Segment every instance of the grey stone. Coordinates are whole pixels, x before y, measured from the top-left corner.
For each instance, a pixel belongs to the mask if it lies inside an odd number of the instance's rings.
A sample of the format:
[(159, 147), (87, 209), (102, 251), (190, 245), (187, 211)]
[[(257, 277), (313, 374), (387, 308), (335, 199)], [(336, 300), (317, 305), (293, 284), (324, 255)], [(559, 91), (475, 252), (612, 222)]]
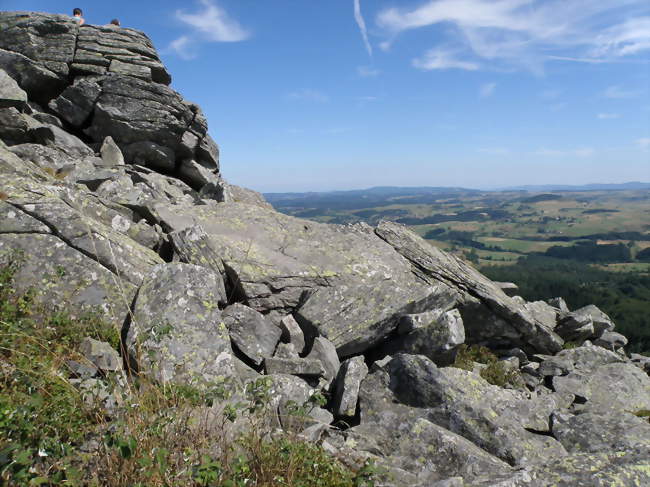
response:
[(83, 126), (92, 114), (95, 102), (98, 100), (101, 92), (101, 86), (95, 81), (90, 79), (78, 78), (73, 85), (67, 87), (60, 96), (53, 100), (48, 104), (49, 108), (63, 119), (74, 127), (78, 128)]
[(13, 107), (21, 111), (27, 106), (27, 94), (19, 86), (17, 82), (2, 69), (0, 69), (0, 108), (6, 108)]
[(562, 313), (566, 313), (570, 312), (565, 300), (561, 297), (555, 297), (557, 298), (552, 298), (547, 301), (549, 305), (555, 308), (560, 312)]
[(340, 367), (340, 362), (334, 346), (330, 341), (323, 337), (317, 337), (314, 341), (311, 350), (306, 358), (310, 359), (317, 360), (321, 363), (324, 369), (324, 378), (330, 383), (336, 378)]
[(461, 435), (492, 454), (513, 465), (520, 465), (566, 455), (564, 448), (553, 438), (532, 434), (527, 428), (539, 431), (549, 430), (549, 417), (557, 405), (554, 400), (530, 398), (523, 392), (503, 389), (489, 384), (476, 374), (452, 367), (438, 368), (428, 358), (418, 355), (397, 354), (388, 365), (389, 388), (400, 402), (415, 408), (427, 409), (426, 418), (441, 426)]
[(619, 333), (611, 331), (605, 331), (601, 336), (593, 341), (594, 345), (613, 351), (620, 349), (628, 344), (627, 338), (623, 335)]
[(38, 112), (34, 112), (31, 116), (37, 121), (43, 124), (47, 124), (56, 126), (63, 129), (63, 125), (60, 119), (54, 115), (46, 113)]
[(222, 318), (233, 342), (242, 353), (257, 366), (261, 365), (265, 358), (269, 358), (273, 357), (275, 349), (280, 339), (281, 334), (281, 330), (265, 319), (263, 315), (252, 309), (239, 303), (236, 303), (227, 307), (222, 314)]
[(140, 141), (122, 147), (125, 160), (130, 164), (137, 164), (146, 166), (156, 170), (165, 171), (173, 171), (176, 165), (174, 153), (172, 149), (162, 146), (150, 141)]
[(149, 67), (135, 64), (126, 63), (114, 58), (110, 63), (108, 70), (110, 73), (114, 73), (118, 75), (123, 75), (130, 76), (148, 81), (152, 81), (151, 70)]
[(590, 316), (572, 313), (568, 313), (561, 318), (555, 331), (565, 340), (575, 343), (581, 343), (594, 336), (594, 326), (593, 321)]
[(282, 339), (284, 342), (293, 344), (297, 353), (299, 354), (303, 352), (305, 345), (305, 340), (303, 332), (299, 325), (291, 315), (287, 315), (280, 320), (280, 328), (282, 332)]
[(69, 63), (72, 63), (79, 25), (69, 17), (64, 15), (43, 14), (32, 12), (0, 12), (0, 25), (2, 25), (2, 36), (0, 40), (0, 66), (27, 92), (29, 99), (45, 103), (68, 83)]
[(565, 414), (554, 414), (552, 421), (552, 432), (554, 437), (558, 439), (569, 452), (603, 452), (632, 450), (645, 447), (650, 450), (650, 424), (647, 420), (625, 412), (621, 412), (598, 414), (586, 412), (578, 415)]
[(225, 299), (221, 294), (220, 276), (207, 269), (187, 264), (172, 263), (157, 265), (147, 276), (139, 290), (127, 334), (126, 342), (131, 359), (136, 361), (140, 369), (162, 382), (180, 382), (200, 385), (223, 381), (236, 374), (234, 357), (232, 353), (228, 331), (217, 304)]
[(276, 374), (284, 374), (301, 376), (316, 377), (322, 376), (324, 371), (322, 365), (318, 360), (297, 358), (281, 358), (276, 356), (272, 358), (264, 358), (264, 365), (267, 375)]
[(218, 179), (216, 170), (207, 168), (192, 159), (184, 159), (179, 166), (179, 175), (185, 182), (198, 191), (204, 186), (209, 183), (215, 183)]
[(601, 487), (619, 486), (624, 487), (636, 487), (650, 484), (649, 461), (649, 451), (642, 449), (636, 451), (597, 453), (577, 453), (536, 466), (532, 466), (514, 473), (482, 477), (472, 482), (472, 487), (572, 487), (578, 486)]
[(80, 344), (79, 349), (82, 355), (92, 364), (102, 371), (118, 371), (122, 370), (122, 360), (118, 352), (107, 343), (98, 341), (88, 337), (86, 337)]
[(391, 390), (389, 373), (384, 370), (376, 370), (361, 383), (360, 396), (361, 425), (351, 428), (348, 432), (357, 449), (381, 455), (387, 465), (414, 473), (422, 483), (417, 485), (429, 485), (433, 482), (453, 476), (461, 476), (468, 482), (479, 476), (488, 473), (505, 473), (510, 471), (508, 464), (490, 454), (465, 438), (436, 424), (429, 418), (430, 414), (426, 409), (410, 407), (401, 403)]
[(594, 333), (593, 338), (599, 337), (606, 331), (613, 331), (615, 324), (607, 315), (594, 305), (588, 305), (573, 312), (573, 315), (577, 317), (590, 317), (594, 326)]
[(519, 288), (515, 283), (509, 282), (496, 282), (495, 280), (495, 284), (507, 295), (511, 297), (515, 296), (518, 294)]
[(465, 341), (465, 333), (460, 312), (456, 309), (446, 311), (438, 310), (412, 315), (406, 315), (400, 319), (398, 330), (403, 335), (392, 340), (383, 348), (383, 352), (391, 354), (400, 352), (425, 355), (440, 365), (447, 365), (453, 361), (453, 350)]
[(553, 386), (556, 391), (561, 392), (572, 393), (581, 398), (580, 411), (600, 413), (604, 413), (620, 411), (635, 412), (643, 410), (650, 410), (650, 377), (633, 365), (628, 363), (609, 363), (598, 367), (588, 373), (572, 372), (565, 376), (553, 377)]
[(275, 358), (292, 359), (298, 359), (299, 355), (296, 350), (292, 343), (279, 343), (276, 348), (274, 356)]
[(335, 412), (338, 416), (353, 417), (357, 409), (358, 395), (361, 382), (368, 374), (368, 368), (365, 363), (363, 356), (357, 356), (343, 362), (340, 368), (335, 384)]
[(536, 319), (550, 329), (554, 329), (557, 324), (557, 310), (545, 302), (543, 301), (536, 301), (534, 302), (527, 302), (524, 306), (529, 313)]
[(95, 154), (85, 143), (75, 136), (54, 125), (44, 124), (30, 130), (30, 137), (37, 143), (53, 147), (63, 151), (72, 156), (91, 156)]
[(518, 347), (544, 353), (560, 351), (563, 341), (550, 328), (529, 313), (526, 308), (504, 294), (500, 288), (465, 262), (432, 246), (402, 225), (385, 221), (379, 224), (375, 231), (377, 235), (391, 245), (414, 266), (414, 271), (431, 282), (445, 283), (464, 296), (463, 303), (459, 308), (463, 321), (467, 343), (479, 343), (495, 348)]
[(0, 139), (4, 140), (9, 145), (16, 145), (31, 142), (33, 137), (30, 132), (30, 128), (40, 125), (36, 120), (26, 115), (21, 113), (14, 107), (8, 108), (0, 108)]
[(630, 356), (631, 363), (638, 367), (650, 375), (650, 357), (645, 356), (640, 354), (632, 353)]
[(73, 378), (86, 379), (93, 378), (97, 376), (100, 372), (96, 366), (91, 363), (80, 363), (76, 361), (70, 360), (66, 362), (66, 366), (70, 372)]
[(104, 165), (111, 166), (115, 166), (124, 165), (124, 158), (120, 149), (110, 136), (107, 136), (104, 140), (101, 146), (100, 151), (102, 162)]

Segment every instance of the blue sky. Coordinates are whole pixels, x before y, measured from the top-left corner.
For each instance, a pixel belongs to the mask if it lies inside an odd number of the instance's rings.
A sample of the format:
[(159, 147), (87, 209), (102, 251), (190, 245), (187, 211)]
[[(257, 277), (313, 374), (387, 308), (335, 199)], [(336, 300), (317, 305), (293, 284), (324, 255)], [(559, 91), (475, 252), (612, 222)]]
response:
[(650, 2), (643, 0), (261, 0), (122, 1), (82, 3), (46, 0), (0, 0), (2, 10), (35, 10), (65, 13), (78, 6), (84, 9), (87, 22), (101, 24), (119, 16), (123, 25), (144, 30), (152, 39), (174, 78), (173, 87), (187, 98), (200, 104), (208, 117), (211, 134), (220, 145), (222, 172), (229, 181), (262, 191), (296, 191), (363, 188), (378, 185), (419, 186), (423, 185), (489, 188), (523, 184), (650, 181)]

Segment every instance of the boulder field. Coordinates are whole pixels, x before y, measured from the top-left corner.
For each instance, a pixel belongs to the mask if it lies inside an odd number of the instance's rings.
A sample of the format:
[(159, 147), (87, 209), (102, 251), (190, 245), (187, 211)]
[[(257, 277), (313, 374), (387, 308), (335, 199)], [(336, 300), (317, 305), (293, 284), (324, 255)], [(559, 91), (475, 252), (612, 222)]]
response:
[[(321, 224), (277, 213), (259, 193), (227, 183), (220, 174), (219, 153), (200, 108), (170, 88), (171, 77), (145, 33), (115, 26), (80, 25), (65, 16), (25, 12), (0, 12), (0, 263), (22, 260), (15, 280), (19, 288), (35, 290), (34, 300), (51, 309), (66, 308), (71, 314), (98, 309), (108, 325), (121, 329), (123, 342), (123, 362), (160, 382), (208, 384), (225, 378), (240, 385), (266, 374), (278, 385), (274, 402), (280, 412), (288, 400), (302, 402), (318, 391), (328, 399), (323, 408), (315, 408), (306, 434), (329, 451), (354, 458), (371, 459), (386, 469), (379, 486), (650, 486), (650, 424), (641, 412), (650, 410), (650, 358), (625, 353), (626, 340), (609, 317), (594, 305), (571, 311), (561, 298), (530, 303), (515, 295), (516, 287), (490, 281), (468, 263), (433, 246), (404, 226), (386, 220), (377, 226)], [(458, 368), (458, 354), (469, 346), (490, 348), (507, 381), (489, 380), (484, 362)], [(100, 344), (89, 344), (87, 353), (105, 357)]]

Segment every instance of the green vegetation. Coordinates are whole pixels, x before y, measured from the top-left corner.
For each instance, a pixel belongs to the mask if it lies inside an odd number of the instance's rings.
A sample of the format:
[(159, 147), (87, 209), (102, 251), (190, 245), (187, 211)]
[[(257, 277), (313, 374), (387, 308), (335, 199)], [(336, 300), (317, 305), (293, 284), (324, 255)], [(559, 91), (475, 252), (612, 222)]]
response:
[(593, 303), (612, 317), (619, 331), (629, 338), (629, 351), (650, 352), (650, 215), (650, 189), (533, 192), (519, 191), (485, 192), (452, 188), (376, 188), (365, 191), (294, 195), (272, 195), (269, 199), (279, 211), (320, 221), (343, 223), (363, 221), (374, 225), (384, 218), (410, 225), (413, 230), (438, 247), (464, 257), (494, 280), (514, 282), (520, 286), (521, 295), (529, 301), (563, 296), (572, 309)]
[[(316, 444), (304, 442), (292, 433), (276, 433), (270, 408), (269, 379), (263, 378), (250, 384), (235, 397), (236, 388), (225, 383), (199, 389), (188, 385), (158, 385), (143, 377), (132, 377), (126, 384), (118, 375), (100, 377), (99, 382), (116, 398), (126, 398), (113, 409), (77, 388), (69, 360), (83, 363), (84, 359), (77, 350), (81, 340), (87, 336), (107, 342), (119, 350), (119, 333), (91, 313), (75, 319), (63, 312), (48, 313), (37, 305), (32, 292), (20, 293), (13, 287), (13, 278), (21, 264), (17, 258), (0, 269), (0, 484), (22, 486), (54, 485), (115, 486), (217, 486), (229, 487), (276, 486), (370, 487), (375, 470), (372, 465), (351, 466), (328, 454)], [(288, 412), (302, 425), (310, 407), (323, 401), (317, 395), (310, 404), (297, 405)]]
[(499, 281), (516, 282), (519, 287), (519, 294), (529, 301), (542, 300), (560, 296), (564, 297), (570, 309), (576, 309), (589, 304), (595, 304), (616, 322), (617, 330), (628, 338), (630, 351), (644, 353), (650, 352), (650, 275), (638, 273), (614, 273), (578, 262), (535, 256), (521, 258), (515, 265), (482, 267), (481, 271), (493, 280)]
[(458, 349), (454, 362), (451, 366), (470, 371), (474, 370), (475, 363), (483, 364), (487, 366), (480, 370), (480, 376), (488, 382), (488, 383), (502, 387), (520, 387), (524, 384), (518, 370), (510, 368), (486, 347), (475, 345), (469, 346), (463, 343)]

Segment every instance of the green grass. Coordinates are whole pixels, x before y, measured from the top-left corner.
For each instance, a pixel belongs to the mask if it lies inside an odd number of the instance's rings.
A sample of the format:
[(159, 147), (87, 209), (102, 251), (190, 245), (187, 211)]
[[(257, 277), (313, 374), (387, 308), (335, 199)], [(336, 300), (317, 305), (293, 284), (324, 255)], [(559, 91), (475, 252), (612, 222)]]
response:
[[(119, 351), (119, 332), (103, 323), (98, 315), (89, 314), (73, 319), (63, 311), (48, 311), (38, 305), (32, 292), (17, 293), (12, 280), (21, 263), (18, 257), (0, 269), (0, 485), (24, 486), (57, 485), (136, 487), (198, 486), (249, 487), (315, 486), (326, 487), (371, 487), (376, 470), (371, 464), (351, 465), (325, 452), (319, 445), (301, 440), (294, 432), (274, 433), (268, 379), (264, 378), (250, 384), (234, 399), (235, 385), (221, 384), (199, 389), (187, 385), (157, 384), (144, 377), (132, 377), (126, 389), (114, 377), (108, 376), (101, 380), (107, 390), (127, 398), (116, 410), (106, 411), (100, 403), (88, 401), (75, 386), (67, 360), (84, 361), (77, 348), (86, 336), (108, 342)], [(306, 410), (305, 404), (291, 412), (301, 422)]]

